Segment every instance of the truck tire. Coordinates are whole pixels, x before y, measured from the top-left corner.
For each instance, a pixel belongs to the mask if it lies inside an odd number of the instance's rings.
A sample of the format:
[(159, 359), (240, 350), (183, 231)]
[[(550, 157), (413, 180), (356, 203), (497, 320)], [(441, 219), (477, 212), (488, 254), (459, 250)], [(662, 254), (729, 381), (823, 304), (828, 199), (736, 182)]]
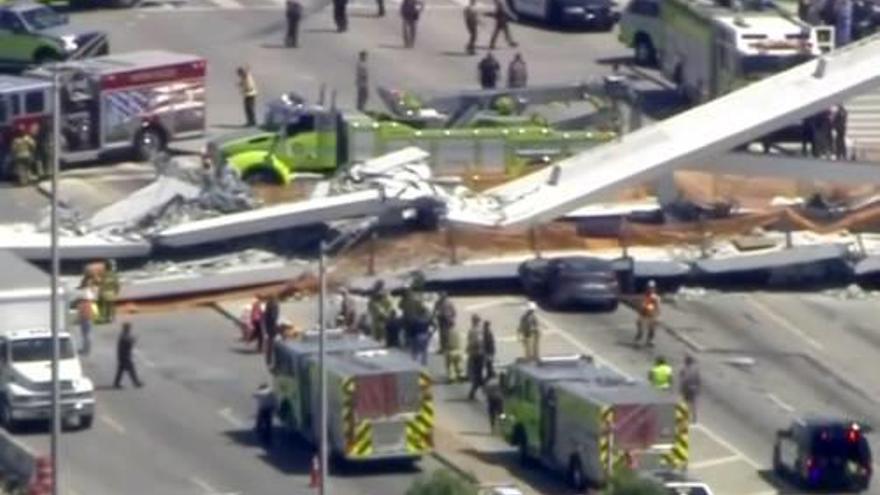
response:
[(267, 167), (258, 167), (260, 168), (249, 169), (243, 176), (243, 180), (250, 185), (281, 185), (281, 179), (275, 171)]
[(652, 66), (657, 63), (657, 59), (656, 50), (650, 38), (645, 33), (640, 33), (635, 37), (634, 52), (634, 58), (637, 65), (642, 66)]
[(80, 430), (86, 430), (91, 428), (93, 424), (94, 417), (91, 413), (87, 415), (83, 415), (79, 417), (79, 423), (78, 425)]
[(12, 418), (11, 408), (10, 407), (7, 399), (3, 397), (0, 401), (0, 426), (1, 426), (11, 433), (16, 431), (18, 424), (18, 422)]
[(36, 51), (33, 57), (33, 60), (36, 65), (43, 65), (49, 63), (56, 62), (62, 60), (62, 57), (56, 52), (50, 49), (46, 48), (41, 48)]
[(139, 161), (150, 161), (159, 153), (165, 150), (166, 142), (164, 135), (160, 130), (153, 126), (149, 126), (140, 130), (135, 137), (133, 145), (135, 159)]
[(585, 476), (580, 458), (573, 455), (569, 463), (568, 472), (568, 482), (572, 488), (580, 493), (587, 487), (587, 480)]
[(528, 438), (523, 426), (518, 426), (515, 431), (514, 436), (514, 443), (518, 448), (519, 460), (521, 465), (528, 465), (530, 461), (528, 450)]

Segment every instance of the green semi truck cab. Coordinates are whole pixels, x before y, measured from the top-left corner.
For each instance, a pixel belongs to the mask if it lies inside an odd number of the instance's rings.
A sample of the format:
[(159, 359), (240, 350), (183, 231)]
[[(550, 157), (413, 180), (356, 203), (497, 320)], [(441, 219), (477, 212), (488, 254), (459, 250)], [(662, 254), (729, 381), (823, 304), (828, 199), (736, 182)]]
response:
[(109, 43), (106, 33), (78, 27), (70, 24), (68, 17), (43, 4), (29, 1), (17, 1), (9, 3), (0, 3), (0, 63), (3, 67), (22, 68), (31, 65), (38, 65), (50, 62), (105, 55), (109, 52)]

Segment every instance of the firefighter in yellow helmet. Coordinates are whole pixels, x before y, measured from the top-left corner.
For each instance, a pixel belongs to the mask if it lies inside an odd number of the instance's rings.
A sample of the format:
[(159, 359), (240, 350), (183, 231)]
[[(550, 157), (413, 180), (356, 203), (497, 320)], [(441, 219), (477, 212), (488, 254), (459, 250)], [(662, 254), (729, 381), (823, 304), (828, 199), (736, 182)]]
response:
[(641, 342), (644, 335), (645, 337), (645, 343), (649, 346), (653, 345), (658, 316), (660, 311), (660, 300), (656, 290), (656, 285), (654, 280), (650, 280), (645, 293), (640, 302), (639, 309), (639, 314), (637, 322), (637, 333), (635, 337), (635, 342), (638, 346)]
[(36, 144), (33, 137), (23, 128), (19, 128), (17, 135), (13, 140), (11, 144), (13, 167), (19, 185), (25, 185), (29, 184), (32, 178), (32, 172), (35, 168), (36, 152)]

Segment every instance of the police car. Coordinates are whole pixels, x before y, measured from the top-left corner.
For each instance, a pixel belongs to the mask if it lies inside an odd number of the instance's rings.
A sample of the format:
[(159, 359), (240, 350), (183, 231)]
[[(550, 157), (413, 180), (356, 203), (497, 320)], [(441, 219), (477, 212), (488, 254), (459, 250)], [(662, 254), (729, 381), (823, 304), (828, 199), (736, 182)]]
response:
[(805, 488), (816, 489), (863, 491), (869, 488), (872, 475), (872, 455), (870, 446), (865, 436), (872, 429), (861, 423), (842, 419), (817, 417), (794, 420), (788, 429), (777, 431), (773, 454), (773, 470), (778, 476), (788, 479)]
[(616, 9), (617, 5), (613, 0), (509, 0), (511, 8), (518, 16), (540, 21), (555, 25), (585, 27), (608, 31), (610, 31), (620, 19), (620, 12)]

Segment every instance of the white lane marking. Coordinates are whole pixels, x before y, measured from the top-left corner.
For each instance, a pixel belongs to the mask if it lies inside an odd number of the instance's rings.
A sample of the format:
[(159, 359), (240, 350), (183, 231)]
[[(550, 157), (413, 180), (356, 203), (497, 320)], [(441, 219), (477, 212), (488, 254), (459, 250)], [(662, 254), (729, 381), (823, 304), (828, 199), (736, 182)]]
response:
[(474, 312), (479, 310), (483, 310), (491, 308), (498, 306), (508, 305), (512, 303), (518, 301), (513, 298), (499, 298), (489, 301), (485, 301), (480, 303), (476, 303), (469, 305), (464, 308), (466, 312)]
[(99, 414), (98, 419), (105, 424), (118, 433), (124, 435), (126, 434), (126, 429), (118, 422), (111, 417), (105, 414)]
[(787, 403), (783, 401), (775, 395), (771, 393), (767, 393), (766, 395), (768, 399), (779, 407), (787, 412), (794, 412), (795, 408)]
[(240, 495), (240, 492), (222, 492), (216, 489), (206, 481), (200, 478), (192, 476), (188, 480), (200, 488), (205, 491), (206, 495)]
[(688, 469), (703, 469), (726, 464), (737, 462), (742, 460), (740, 456), (735, 454), (724, 457), (706, 460), (698, 462), (693, 462), (688, 465)]
[(226, 407), (217, 411), (218, 415), (232, 425), (238, 428), (246, 427), (246, 423), (235, 415), (231, 408)]
[(762, 302), (758, 300), (752, 295), (745, 296), (752, 305), (761, 311), (766, 316), (784, 329), (795, 335), (817, 350), (825, 350), (823, 345), (805, 333), (795, 325), (773, 311)]
[(759, 470), (761, 469), (761, 465), (756, 461), (751, 458), (713, 431), (701, 424), (692, 425), (692, 429), (697, 429), (701, 431), (711, 438), (714, 441), (740, 457), (754, 469)]
[(538, 314), (538, 320), (550, 331), (543, 334), (557, 334), (562, 338), (586, 355), (591, 356), (598, 363), (608, 368), (629, 379), (633, 377), (620, 368), (598, 355), (593, 349), (577, 339), (569, 333), (555, 326), (552, 322), (542, 315)]
[(147, 367), (151, 368), (155, 368), (157, 365), (155, 362), (146, 357), (146, 356), (142, 351), (135, 350), (134, 352), (139, 361)]

